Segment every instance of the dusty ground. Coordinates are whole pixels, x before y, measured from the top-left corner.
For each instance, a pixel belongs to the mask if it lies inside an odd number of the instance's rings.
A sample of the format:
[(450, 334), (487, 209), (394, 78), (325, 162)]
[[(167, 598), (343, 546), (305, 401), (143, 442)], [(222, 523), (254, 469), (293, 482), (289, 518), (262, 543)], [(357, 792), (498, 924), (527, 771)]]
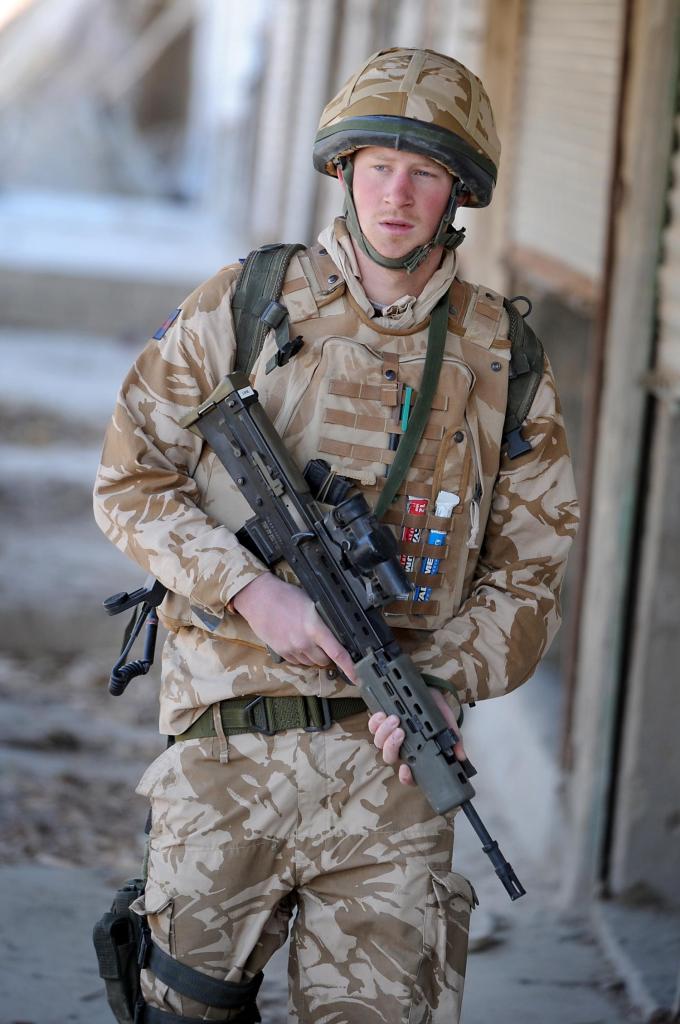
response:
[[(110, 1024), (90, 942), (92, 922), (107, 908), (113, 887), (139, 871), (146, 806), (133, 793), (134, 782), (163, 745), (156, 732), (156, 678), (137, 679), (123, 698), (110, 698), (105, 687), (124, 622), (104, 616), (99, 603), (108, 593), (141, 583), (141, 573), (104, 542), (90, 519), (89, 494), (102, 428), (122, 375), (133, 354), (129, 346), (102, 339), (25, 335), (0, 331), (0, 361), (9, 371), (0, 387), (2, 433), (0, 487), (2, 534), (0, 697), (3, 710), (0, 753), (0, 947), (4, 950), (0, 986), (0, 1024)], [(615, 1024), (634, 1019), (583, 918), (555, 906), (556, 877), (558, 837), (553, 811), (556, 782), (554, 766), (544, 749), (543, 725), (555, 717), (555, 691), (548, 679), (470, 716), (469, 749), (480, 770), (478, 807), (529, 891), (526, 898), (512, 905), (499, 886), (466, 823), (460, 824), (457, 867), (474, 880), (483, 904), (476, 914), (463, 1020), (467, 1024)], [(268, 973), (261, 1002), (265, 1024), (281, 1024), (285, 1019), (283, 954)], [(519, 762), (510, 739), (524, 751)]]

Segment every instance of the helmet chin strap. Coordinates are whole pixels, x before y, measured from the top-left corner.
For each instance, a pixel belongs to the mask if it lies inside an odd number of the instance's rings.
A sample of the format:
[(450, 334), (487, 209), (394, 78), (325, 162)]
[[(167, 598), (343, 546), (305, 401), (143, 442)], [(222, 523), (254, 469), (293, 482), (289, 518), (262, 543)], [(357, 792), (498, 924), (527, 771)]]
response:
[(360, 225), (353, 197), (353, 164), (350, 157), (346, 157), (339, 161), (342, 170), (345, 189), (344, 213), (348, 229), (352, 237), (366, 255), (379, 265), (389, 269), (404, 269), (409, 273), (415, 271), (423, 262), (434, 248), (442, 246), (447, 250), (452, 250), (458, 247), (464, 239), (465, 229), (453, 229), (453, 222), (458, 206), (459, 199), (466, 190), (460, 178), (454, 181), (448, 203), (434, 236), (430, 241), (413, 249), (403, 257), (393, 258), (385, 257), (374, 248), (366, 238)]

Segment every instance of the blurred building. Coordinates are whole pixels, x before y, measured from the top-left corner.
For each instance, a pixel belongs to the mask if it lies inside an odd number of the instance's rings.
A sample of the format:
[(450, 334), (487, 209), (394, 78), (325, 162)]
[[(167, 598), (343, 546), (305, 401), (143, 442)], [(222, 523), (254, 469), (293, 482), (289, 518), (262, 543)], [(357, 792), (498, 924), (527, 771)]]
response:
[(200, 281), (244, 250), (245, 207), (242, 198), (251, 161), (252, 127), (262, 60), (261, 31), (268, 0), (251, 0), (247, 5), (218, 0), (7, 0), (0, 4), (0, 267), (0, 303), (5, 324), (51, 329), (77, 326), (80, 330), (142, 338)]
[[(455, 55), (481, 76), (491, 97), (503, 146), (499, 184), (491, 208), (465, 213), (469, 237), (461, 251), (462, 273), (511, 295), (529, 294), (534, 306), (532, 320), (555, 366), (572, 440), (584, 519), (566, 590), (567, 618), (556, 654), (561, 688), (561, 738), (553, 751), (564, 777), (562, 871), (567, 899), (590, 902), (601, 939), (620, 963), (635, 960), (626, 982), (648, 1018), (675, 1003), (680, 951), (680, 702), (677, 697), (680, 656), (680, 433), (680, 211), (679, 96), (680, 8), (675, 0), (270, 0), (246, 6), (234, 0), (17, 0), (0, 23), (0, 225), (21, 193), (123, 198), (131, 217), (155, 209), (166, 253), (174, 243), (192, 258), (163, 280), (194, 285), (211, 257), (227, 263), (264, 240), (309, 241), (340, 207), (339, 189), (312, 170), (311, 145), (322, 104), (371, 52), (393, 45), (425, 46)], [(0, 239), (0, 260), (12, 281), (0, 288), (10, 322), (41, 314), (27, 309), (13, 255)], [(64, 270), (53, 266), (43, 273), (44, 295), (63, 294)], [(135, 330), (148, 314), (151, 285), (141, 285)], [(630, 950), (638, 931), (646, 929), (645, 948)]]

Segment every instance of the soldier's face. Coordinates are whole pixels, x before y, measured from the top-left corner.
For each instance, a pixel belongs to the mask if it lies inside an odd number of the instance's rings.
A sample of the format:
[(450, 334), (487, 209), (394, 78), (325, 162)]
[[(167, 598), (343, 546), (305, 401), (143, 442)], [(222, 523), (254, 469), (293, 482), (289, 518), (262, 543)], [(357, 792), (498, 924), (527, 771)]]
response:
[(354, 157), (353, 194), (358, 217), (363, 233), (372, 246), (382, 255), (390, 258), (401, 257), (414, 248), (431, 240), (449, 201), (453, 180), (444, 167), (433, 160), (417, 154), (380, 147), (366, 147), (359, 150)]

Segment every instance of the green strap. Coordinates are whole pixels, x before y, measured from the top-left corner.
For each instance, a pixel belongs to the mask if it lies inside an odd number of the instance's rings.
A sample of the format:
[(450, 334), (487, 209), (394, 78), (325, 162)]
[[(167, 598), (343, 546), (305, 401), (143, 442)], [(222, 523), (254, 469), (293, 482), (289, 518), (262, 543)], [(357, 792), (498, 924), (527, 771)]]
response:
[[(296, 727), (314, 731), (328, 728), (334, 722), (366, 710), (366, 703), (360, 698), (337, 698), (323, 699), (315, 696), (267, 697), (254, 695), (220, 701), (220, 715), (225, 735), (232, 735), (251, 732), (275, 733)], [(211, 706), (183, 733), (174, 738), (178, 741), (190, 739), (215, 737), (216, 731)]]
[[(294, 253), (304, 248), (301, 243), (267, 245), (253, 250), (245, 260), (231, 305), (237, 342), (236, 367), (249, 375), (260, 353), (268, 331), (274, 328), (280, 349), (288, 340), (288, 319), (285, 308), (278, 303), (289, 262)], [(279, 310), (283, 312), (283, 316), (274, 316)], [(272, 307), (271, 313), (266, 312)]]
[(375, 514), (380, 519), (392, 503), (407, 473), (422, 437), (436, 391), (440, 374), (447, 334), (449, 301), (448, 290), (440, 299), (432, 310), (428, 335), (427, 349), (420, 390), (405, 433), (402, 437), (383, 489), (375, 506)]

